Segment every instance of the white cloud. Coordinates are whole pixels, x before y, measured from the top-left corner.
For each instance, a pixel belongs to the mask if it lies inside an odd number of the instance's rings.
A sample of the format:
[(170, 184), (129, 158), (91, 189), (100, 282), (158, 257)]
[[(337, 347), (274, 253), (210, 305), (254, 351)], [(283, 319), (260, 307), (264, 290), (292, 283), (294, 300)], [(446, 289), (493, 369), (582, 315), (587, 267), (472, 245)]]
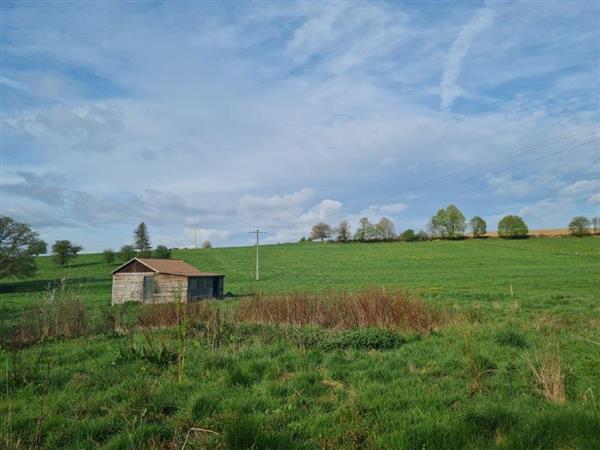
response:
[(596, 194), (592, 194), (587, 200), (588, 203), (595, 204), (600, 204), (600, 193), (594, 193)]
[(444, 110), (450, 107), (456, 98), (464, 94), (463, 90), (457, 83), (459, 77), (461, 72), (461, 63), (463, 59), (468, 53), (474, 39), (482, 32), (493, 24), (495, 13), (490, 8), (484, 7), (476, 12), (472, 18), (462, 29), (455, 41), (454, 41), (447, 57), (445, 66), (440, 85), (441, 106)]

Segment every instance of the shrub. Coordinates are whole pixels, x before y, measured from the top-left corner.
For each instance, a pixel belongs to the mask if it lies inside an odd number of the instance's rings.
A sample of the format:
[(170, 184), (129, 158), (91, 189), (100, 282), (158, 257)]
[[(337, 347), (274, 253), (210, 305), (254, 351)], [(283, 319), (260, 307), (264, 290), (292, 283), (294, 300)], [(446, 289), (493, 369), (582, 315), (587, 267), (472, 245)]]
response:
[(394, 330), (399, 329), (428, 333), (438, 328), (447, 319), (440, 311), (419, 299), (413, 299), (400, 292), (391, 292), (380, 289), (369, 289), (351, 294), (343, 291), (317, 294), (301, 292), (289, 295), (263, 297), (259, 296), (241, 301), (234, 312), (236, 321), (241, 322), (283, 324), (299, 326), (310, 325), (328, 328), (349, 329), (361, 327), (376, 327)]
[(128, 261), (136, 256), (136, 252), (135, 248), (131, 245), (125, 245), (120, 248), (119, 256), (120, 260), (124, 261)]
[(414, 231), (415, 230), (410, 229), (406, 229), (408, 230), (403, 231), (400, 236), (400, 240), (409, 242), (417, 240), (417, 236)]
[(519, 238), (528, 238), (528, 228), (524, 221), (521, 217), (514, 215), (508, 215), (501, 219), (498, 225), (498, 235), (502, 238), (516, 239)]
[(159, 245), (155, 248), (154, 253), (154, 257), (160, 259), (171, 259), (171, 250), (165, 246), (163, 245)]
[(379, 328), (359, 328), (353, 330), (340, 332), (330, 336), (322, 342), (321, 346), (324, 350), (328, 351), (336, 349), (375, 349), (380, 350), (396, 348), (406, 342), (403, 337), (388, 330)]
[(104, 261), (108, 264), (112, 264), (114, 261), (116, 257), (116, 256), (115, 252), (111, 249), (105, 249), (102, 254)]
[(496, 333), (495, 338), (496, 343), (502, 345), (509, 346), (517, 348), (527, 348), (529, 344), (526, 338), (522, 335), (512, 330), (503, 330)]
[(573, 236), (582, 237), (590, 234), (590, 220), (583, 216), (577, 216), (572, 219), (568, 225), (570, 234)]

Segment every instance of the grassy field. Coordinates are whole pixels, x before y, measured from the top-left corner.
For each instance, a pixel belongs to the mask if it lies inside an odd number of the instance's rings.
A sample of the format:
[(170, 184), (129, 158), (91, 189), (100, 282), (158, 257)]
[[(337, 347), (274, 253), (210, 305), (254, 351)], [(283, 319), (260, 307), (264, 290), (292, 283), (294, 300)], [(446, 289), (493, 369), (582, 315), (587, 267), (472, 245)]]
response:
[[(345, 347), (323, 347), (321, 332), (310, 327), (294, 329), (285, 326), (220, 323), (216, 332), (206, 324), (196, 324), (197, 332), (185, 331), (185, 368), (180, 374), (181, 326), (145, 332), (107, 333), (73, 339), (54, 339), (21, 350), (3, 349), (0, 355), (0, 447), (13, 448), (303, 448), (541, 448), (600, 449), (600, 238), (548, 238), (517, 241), (498, 240), (371, 244), (296, 244), (261, 247), (261, 282), (253, 281), (254, 248), (235, 248), (175, 251), (173, 257), (184, 259), (200, 269), (226, 273), (225, 290), (238, 294), (278, 294), (299, 291), (359, 290), (366, 287), (404, 290), (443, 311), (449, 321), (431, 334), (396, 330), (401, 339), (391, 348), (376, 349), (380, 337), (375, 330), (369, 345), (360, 337)], [(83, 255), (64, 272), (48, 258), (40, 258), (38, 275), (33, 279), (4, 282), (0, 285), (0, 324), (9, 330), (29, 308), (41, 301), (48, 286), (67, 277), (95, 314), (110, 308), (110, 273), (116, 266), (103, 263), (100, 255)], [(219, 304), (235, 309), (242, 299)], [(336, 335), (345, 331), (327, 330)]]

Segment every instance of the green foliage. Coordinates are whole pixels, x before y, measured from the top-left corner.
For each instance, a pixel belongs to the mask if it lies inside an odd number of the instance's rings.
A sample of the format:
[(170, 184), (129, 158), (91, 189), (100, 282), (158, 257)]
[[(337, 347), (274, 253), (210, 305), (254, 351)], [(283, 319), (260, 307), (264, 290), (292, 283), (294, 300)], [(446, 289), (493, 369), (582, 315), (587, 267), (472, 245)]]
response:
[(455, 205), (449, 205), (444, 209), (440, 209), (432, 218), (430, 224), (430, 228), (435, 235), (444, 239), (457, 239), (462, 237), (466, 228), (465, 216), (463, 214)]
[(142, 221), (134, 231), (134, 246), (138, 251), (143, 252), (149, 251), (151, 249), (149, 233), (146, 224)]
[(135, 249), (132, 245), (125, 245), (121, 247), (119, 254), (119, 259), (124, 262), (129, 260), (133, 258), (137, 255), (137, 253)]
[(210, 240), (205, 240), (202, 245), (203, 250), (204, 249), (208, 249), (212, 248), (212, 244)]
[(102, 252), (102, 256), (104, 260), (107, 264), (112, 264), (115, 260), (117, 255), (116, 254), (112, 249), (107, 249)]
[(71, 243), (69, 240), (58, 240), (53, 244), (52, 248), (52, 252), (54, 260), (61, 268), (69, 264), (72, 260), (78, 256), (78, 254), (82, 249), (82, 247)]
[(8, 277), (29, 277), (34, 275), (36, 271), (35, 256), (46, 253), (47, 249), (46, 243), (39, 239), (39, 234), (31, 230), (29, 225), (15, 222), (12, 218), (5, 216), (0, 216), (0, 279)]
[(417, 236), (414, 231), (415, 230), (410, 229), (406, 229), (408, 230), (403, 231), (400, 236), (400, 240), (408, 242), (416, 241), (417, 240)]
[[(335, 230), (336, 240), (340, 242), (346, 242), (350, 240), (351, 238), (351, 233), (349, 224), (347, 220), (342, 220), (336, 228)], [(302, 239), (301, 242), (303, 242)]]
[(591, 224), (589, 219), (583, 216), (575, 216), (570, 222), (568, 226), (569, 227), (569, 231), (572, 236), (580, 237), (585, 236), (590, 234), (590, 226)]
[(507, 329), (498, 331), (495, 336), (495, 340), (498, 344), (522, 349), (528, 347), (529, 345), (528, 341), (525, 336), (513, 330)]
[(153, 253), (153, 257), (155, 258), (162, 259), (171, 259), (171, 257), (172, 253), (170, 249), (163, 245), (158, 245), (155, 249)]
[(521, 217), (514, 215), (508, 215), (501, 219), (498, 225), (498, 235), (502, 238), (515, 239), (524, 238), (528, 238), (528, 228), (524, 221)]
[(485, 236), (487, 232), (487, 224), (484, 219), (479, 216), (474, 216), (470, 221), (470, 225), (472, 232), (474, 238), (479, 238)]
[(392, 349), (398, 347), (407, 341), (401, 336), (388, 330), (377, 328), (358, 328), (353, 330), (339, 332), (328, 336), (326, 340), (322, 341), (321, 346), (323, 350), (330, 351), (336, 349), (374, 349), (381, 350)]

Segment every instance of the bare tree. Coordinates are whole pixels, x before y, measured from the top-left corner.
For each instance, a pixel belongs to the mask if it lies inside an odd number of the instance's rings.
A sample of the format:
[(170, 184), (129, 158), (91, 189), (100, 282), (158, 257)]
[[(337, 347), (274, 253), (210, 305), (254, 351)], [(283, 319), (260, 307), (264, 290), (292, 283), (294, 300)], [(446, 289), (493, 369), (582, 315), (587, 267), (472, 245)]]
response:
[(203, 249), (207, 249), (212, 248), (212, 245), (210, 240), (207, 240), (203, 242), (202, 247)]
[(396, 233), (394, 224), (389, 218), (384, 217), (379, 220), (378, 226), (379, 230), (378, 231), (381, 239), (386, 240), (396, 239)]
[(338, 241), (342, 242), (346, 242), (350, 240), (351, 238), (350, 226), (347, 220), (342, 220), (339, 224), (335, 230), (336, 237)]
[(330, 225), (323, 222), (319, 222), (312, 227), (310, 237), (314, 240), (319, 239), (322, 241), (325, 239), (329, 239), (332, 235), (333, 231)]

